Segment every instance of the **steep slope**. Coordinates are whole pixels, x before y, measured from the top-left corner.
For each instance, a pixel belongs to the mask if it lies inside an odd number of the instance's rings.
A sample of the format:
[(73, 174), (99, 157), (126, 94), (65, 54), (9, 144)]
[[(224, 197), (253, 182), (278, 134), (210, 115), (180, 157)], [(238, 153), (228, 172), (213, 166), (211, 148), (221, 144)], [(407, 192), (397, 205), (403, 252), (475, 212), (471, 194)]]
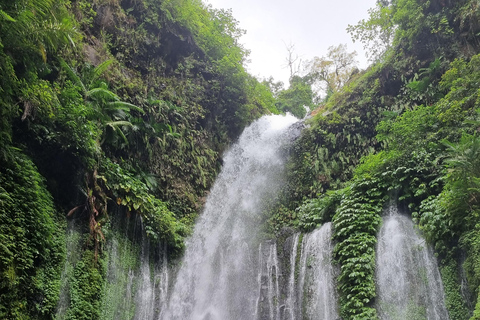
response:
[(82, 1), (23, 0), (18, 2), (0, 1), (0, 67), (1, 73), (0, 148), (0, 207), (2, 236), (0, 275), (0, 318), (52, 319), (60, 287), (60, 276), (65, 258), (65, 223), (73, 218), (81, 236), (79, 255), (72, 266), (68, 301), (71, 305), (66, 314), (69, 319), (99, 318), (99, 304), (106, 273), (105, 246), (116, 227), (111, 218), (132, 219), (141, 214), (146, 236), (154, 243), (164, 243), (172, 255), (180, 253), (186, 236), (221, 163), (220, 154), (248, 123), (266, 113), (276, 112), (272, 95), (269, 90), (246, 72), (243, 66), (248, 52), (236, 42), (242, 33), (229, 11), (211, 9), (198, 1)]
[[(368, 70), (353, 77), (340, 92), (332, 96), (310, 121), (292, 152), (296, 156), (290, 165), (292, 183), (284, 193), (291, 197), (285, 201), (283, 209), (272, 220), (273, 229), (279, 230), (278, 224), (294, 226), (309, 230), (326, 221), (333, 221), (336, 259), (342, 270), (338, 283), (341, 295), (342, 318), (347, 319), (373, 319), (377, 317), (374, 305), (376, 293), (375, 278), (375, 246), (382, 208), (393, 200), (410, 213), (439, 253), (450, 318), (468, 320), (478, 293), (476, 229), (478, 224), (477, 179), (478, 108), (477, 101), (478, 54), (479, 8), (475, 1), (430, 1), (400, 0), (379, 2), (369, 21), (359, 24), (359, 37), (368, 42), (371, 30), (390, 32), (395, 36), (392, 45)], [(473, 299), (462, 287), (465, 273)], [(476, 319), (479, 306), (477, 305), (472, 319)]]

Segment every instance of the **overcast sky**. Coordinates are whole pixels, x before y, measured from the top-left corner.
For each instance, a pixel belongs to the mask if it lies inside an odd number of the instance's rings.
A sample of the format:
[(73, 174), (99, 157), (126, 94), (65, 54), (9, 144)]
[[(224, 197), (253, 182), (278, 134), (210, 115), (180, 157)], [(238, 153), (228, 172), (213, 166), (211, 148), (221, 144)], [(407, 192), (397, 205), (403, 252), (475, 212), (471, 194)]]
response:
[(248, 32), (242, 37), (241, 41), (247, 49), (251, 50), (250, 58), (251, 62), (247, 66), (248, 71), (253, 75), (261, 79), (273, 76), (276, 81), (283, 81), (288, 88), (289, 70), (286, 66), (287, 50), (285, 45), (294, 44), (295, 52), (302, 60), (308, 60), (316, 56), (325, 56), (329, 46), (347, 43), (348, 51), (357, 51), (358, 55), (359, 67), (364, 68), (368, 65), (361, 43), (353, 43), (346, 29), (349, 24), (355, 25), (359, 21), (368, 17), (368, 9), (374, 7), (376, 0), (253, 0), (203, 0), (216, 8), (232, 9), (234, 18), (239, 21), (240, 27)]

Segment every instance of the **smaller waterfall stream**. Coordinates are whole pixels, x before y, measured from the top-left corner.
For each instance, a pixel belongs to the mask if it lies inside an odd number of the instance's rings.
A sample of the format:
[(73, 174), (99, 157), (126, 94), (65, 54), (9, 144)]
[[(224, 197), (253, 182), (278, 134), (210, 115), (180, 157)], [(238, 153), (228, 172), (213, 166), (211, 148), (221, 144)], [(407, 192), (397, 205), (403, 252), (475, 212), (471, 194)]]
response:
[(267, 242), (266, 244), (261, 244), (259, 248), (259, 260), (258, 287), (259, 287), (255, 318), (259, 320), (280, 320), (280, 299), (281, 299), (279, 283), (279, 264), (276, 243)]
[(261, 246), (259, 262), (261, 269), (259, 273), (259, 293), (256, 320), (293, 320), (297, 319), (308, 320), (334, 320), (338, 318), (337, 296), (335, 286), (335, 278), (337, 274), (332, 259), (333, 246), (331, 241), (332, 231), (332, 223), (326, 223), (320, 228), (304, 236), (300, 244), (300, 234), (295, 234), (286, 240), (284, 246), (284, 257), (283, 271), (278, 256), (276, 243), (267, 243)]
[(289, 273), (287, 290), (286, 294), (284, 318), (286, 320), (295, 320), (298, 308), (297, 305), (297, 294), (295, 276), (297, 255), (299, 240), (299, 235), (298, 233), (289, 239), (292, 243), (290, 252), (289, 265), (290, 272)]
[(66, 318), (68, 309), (70, 305), (70, 290), (71, 280), (74, 270), (74, 264), (78, 262), (81, 258), (79, 253), (81, 250), (81, 233), (77, 229), (75, 225), (76, 220), (71, 220), (73, 221), (69, 221), (67, 230), (66, 239), (66, 252), (67, 254), (63, 269), (61, 276), (61, 282), (60, 293), (56, 311), (55, 319), (62, 320)]
[(134, 320), (144, 320), (153, 319), (154, 312), (155, 308), (155, 300), (154, 283), (152, 283), (151, 275), (150, 262), (150, 245), (148, 240), (146, 236), (144, 236), (143, 224), (141, 224), (142, 228), (142, 233), (141, 256), (139, 275), (139, 289), (137, 290), (135, 299), (136, 303), (136, 310)]
[(332, 260), (333, 246), (331, 242), (332, 232), (332, 227), (331, 223), (326, 223), (320, 228), (304, 236), (302, 246), (301, 261), (299, 279), (299, 300), (301, 304), (302, 314), (298, 319), (307, 319), (311, 320), (318, 319), (322, 320), (337, 319), (338, 315), (337, 306), (337, 299), (335, 285), (335, 280), (336, 274)]
[(407, 216), (401, 215), (396, 207), (391, 206), (385, 214), (378, 239), (377, 250), (377, 309), (381, 320), (419, 319), (436, 320), (445, 320), (449, 319), (448, 313), (445, 307), (443, 286), (435, 259), (431, 250), (426, 244), (424, 239), (420, 237), (411, 220)]
[[(163, 244), (156, 248), (151, 248), (151, 244), (145, 234), (143, 223), (140, 215), (133, 218), (128, 218), (123, 221), (114, 221), (118, 226), (125, 222), (124, 230), (111, 231), (110, 240), (106, 249), (108, 261), (105, 286), (103, 290), (103, 296), (101, 308), (101, 319), (110, 320), (156, 320), (161, 309), (165, 306), (167, 298), (169, 281), (169, 272), (167, 265), (166, 249)], [(132, 226), (128, 228), (132, 219)]]

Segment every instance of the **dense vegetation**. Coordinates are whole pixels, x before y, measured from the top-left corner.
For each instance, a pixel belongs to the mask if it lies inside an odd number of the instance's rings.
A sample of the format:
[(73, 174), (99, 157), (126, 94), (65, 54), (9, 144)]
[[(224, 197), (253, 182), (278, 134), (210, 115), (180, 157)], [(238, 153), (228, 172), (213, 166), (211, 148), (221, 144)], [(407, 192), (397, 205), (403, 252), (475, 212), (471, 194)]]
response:
[(105, 254), (103, 249), (111, 233), (107, 232), (112, 215), (121, 215), (127, 220), (141, 214), (146, 233), (153, 242), (165, 243), (172, 256), (181, 253), (186, 236), (221, 163), (219, 155), (248, 123), (266, 113), (277, 112), (271, 90), (245, 71), (244, 65), (248, 52), (237, 41), (243, 33), (229, 11), (213, 9), (195, 0), (149, 1), (84, 1), (22, 0), (0, 2), (0, 240), (0, 319), (52, 319), (60, 292), (60, 278), (66, 255), (64, 234), (67, 220), (74, 219), (80, 222), (80, 253), (70, 271), (69, 308), (64, 317), (68, 319), (98, 319), (105, 272)]
[[(181, 254), (185, 239), (221, 164), (220, 154), (248, 123), (266, 113), (289, 112), (303, 118), (307, 107), (317, 107), (309, 124), (291, 150), (292, 159), (288, 166), (289, 181), (266, 223), (266, 234), (275, 235), (288, 225), (306, 233), (324, 222), (333, 221), (336, 259), (341, 271), (338, 281), (342, 319), (375, 319), (375, 244), (383, 208), (393, 201), (413, 218), (438, 253), (446, 294), (447, 306), (452, 319), (480, 319), (480, 231), (479, 216), (480, 182), (480, 99), (477, 86), (480, 80), (480, 6), (476, 0), (401, 0), (379, 1), (368, 19), (348, 28), (354, 38), (369, 48), (373, 65), (365, 72), (353, 69), (353, 57), (343, 46), (331, 47), (326, 58), (313, 58), (304, 74), (292, 73), (288, 89), (270, 81), (258, 81), (243, 69), (249, 52), (237, 42), (242, 33), (230, 11), (214, 9), (197, 0), (94, 0), (25, 0), (0, 2), (0, 319), (53, 319), (61, 287), (61, 268), (67, 256), (65, 230), (68, 220), (80, 221), (77, 240), (80, 249), (70, 270), (69, 307), (64, 316), (68, 319), (100, 319), (102, 310), (100, 303), (105, 282), (105, 245), (115, 230), (110, 224), (113, 216), (119, 220), (140, 216), (151, 242), (165, 243), (171, 256)], [(459, 287), (463, 269), (469, 284), (468, 295)], [(314, 90), (318, 85), (325, 91), (320, 95)], [(129, 243), (124, 250), (137, 252)]]
[[(380, 51), (371, 51), (374, 64), (366, 71), (353, 75), (347, 83), (321, 106), (293, 150), (294, 158), (290, 163), (291, 183), (285, 193), (291, 197), (285, 202), (291, 212), (297, 207), (298, 219), (286, 222), (307, 231), (326, 221), (334, 223), (335, 257), (341, 268), (338, 284), (341, 297), (340, 303), (342, 319), (375, 319), (375, 245), (382, 209), (393, 201), (406, 212), (410, 213), (438, 254), (446, 293), (447, 306), (452, 319), (479, 319), (480, 312), (479, 293), (478, 227), (479, 157), (478, 85), (479, 69), (478, 40), (480, 9), (476, 1), (432, 1), (399, 0), (395, 1), (379, 1), (376, 8), (370, 10), (370, 19), (349, 28), (356, 39)], [(469, 285), (470, 297), (459, 285), (463, 267)], [(386, 39), (394, 39), (389, 43), (377, 44)]]

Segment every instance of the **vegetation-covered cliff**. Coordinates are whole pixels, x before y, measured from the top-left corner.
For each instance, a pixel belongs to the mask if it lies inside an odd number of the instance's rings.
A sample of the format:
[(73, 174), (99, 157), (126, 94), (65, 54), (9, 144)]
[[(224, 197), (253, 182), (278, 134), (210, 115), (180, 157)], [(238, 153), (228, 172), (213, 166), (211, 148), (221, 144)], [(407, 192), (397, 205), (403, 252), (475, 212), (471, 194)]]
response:
[[(1, 0), (0, 13), (0, 319), (53, 319), (61, 289), (61, 275), (67, 254), (65, 229), (71, 218), (80, 223), (81, 249), (73, 270), (66, 319), (99, 319), (106, 271), (104, 246), (109, 242), (111, 217), (141, 216), (151, 242), (165, 243), (170, 256), (177, 257), (221, 165), (220, 155), (248, 123), (264, 114), (290, 111), (301, 117), (304, 105), (319, 107), (291, 151), (288, 185), (283, 191), (281, 205), (272, 210), (264, 226), (269, 234), (277, 237), (286, 226), (306, 232), (329, 220), (333, 222), (336, 259), (342, 270), (338, 281), (343, 319), (375, 319), (375, 246), (382, 208), (392, 200), (409, 212), (438, 253), (450, 319), (480, 319), (480, 234), (479, 230), (480, 164), (479, 112), (480, 46), (480, 6), (476, 0), (403, 0), (381, 1), (370, 11), (370, 19), (349, 28), (353, 36), (371, 49), (372, 66), (366, 71), (351, 70), (334, 79), (326, 68), (332, 65), (324, 58), (313, 62), (309, 73), (292, 77), (289, 89), (275, 91), (275, 84), (257, 80), (244, 70), (247, 51), (238, 42), (242, 32), (229, 11), (213, 9), (196, 0), (71, 0), (20, 0), (16, 2)], [(327, 97), (315, 100), (312, 85), (317, 81), (325, 81)], [(460, 288), (465, 273), (469, 289)]]
[(23, 0), (0, 2), (0, 83), (0, 216), (0, 319), (49, 319), (53, 317), (60, 290), (60, 275), (65, 257), (65, 226), (68, 219), (80, 220), (85, 232), (80, 261), (74, 269), (76, 286), (71, 293), (73, 304), (68, 319), (93, 319), (99, 317), (98, 305), (105, 271), (102, 262), (105, 239), (104, 228), (117, 207), (124, 207), (128, 215), (142, 215), (147, 234), (155, 241), (167, 242), (171, 254), (181, 253), (185, 237), (221, 164), (219, 156), (232, 139), (238, 136), (245, 125), (265, 113), (276, 112), (273, 96), (269, 90), (246, 72), (243, 65), (248, 52), (237, 42), (242, 33), (229, 11), (212, 9), (197, 1), (75, 1)]
[[(435, 1), (399, 0), (395, 1), (379, 1), (376, 8), (371, 10), (369, 19), (349, 28), (355, 38), (380, 51), (373, 51), (375, 62), (368, 70), (354, 75), (340, 91), (332, 95), (316, 112), (293, 151), (295, 157), (290, 166), (292, 183), (285, 193), (291, 197), (285, 202), (283, 215), (277, 214), (271, 222), (274, 227), (279, 220), (308, 231), (327, 220), (334, 224), (335, 257), (341, 268), (338, 285), (341, 297), (341, 314), (344, 319), (375, 319), (375, 246), (382, 208), (393, 201), (410, 213), (438, 254), (451, 319), (470, 319), (478, 319), (480, 305), (477, 301), (479, 290), (478, 229), (479, 163), (478, 110), (479, 44), (478, 40), (480, 9), (476, 1)], [(471, 296), (460, 285), (465, 274)], [(383, 42), (387, 39), (393, 39), (390, 44)]]

